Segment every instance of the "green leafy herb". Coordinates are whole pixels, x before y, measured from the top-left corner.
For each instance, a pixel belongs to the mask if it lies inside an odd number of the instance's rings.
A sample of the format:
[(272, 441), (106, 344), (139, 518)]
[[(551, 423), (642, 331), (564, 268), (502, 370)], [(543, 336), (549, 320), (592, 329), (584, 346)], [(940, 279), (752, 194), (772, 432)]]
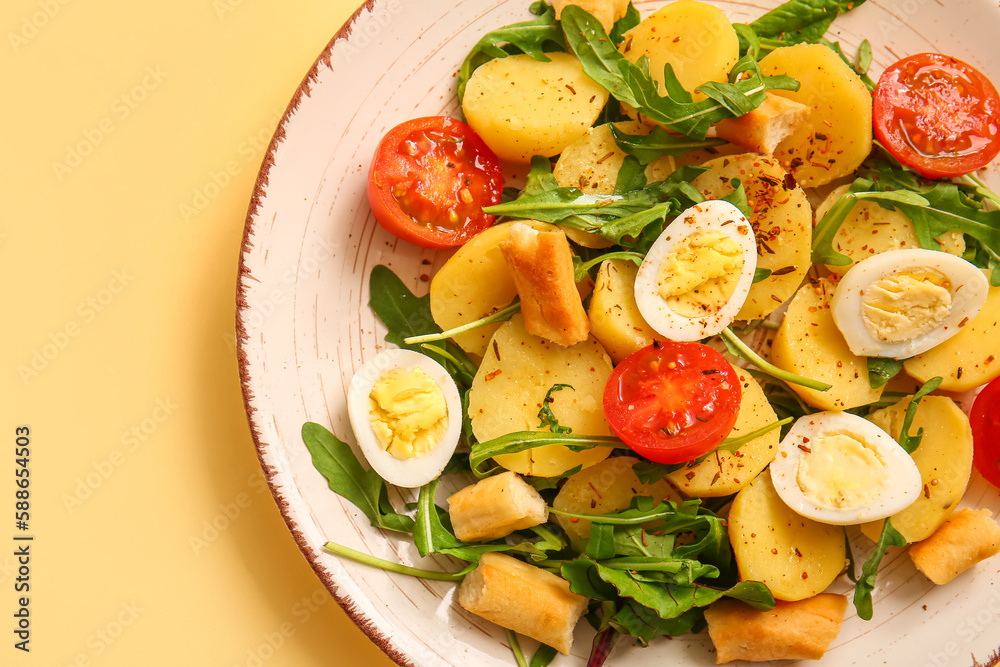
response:
[(629, 2), (625, 16), (616, 21), (609, 36), (613, 43), (618, 44), (624, 41), (624, 34), (639, 24), (642, 18), (639, 11), (632, 2)]
[(477, 566), (474, 562), (461, 571), (453, 573), (443, 572), (417, 568), (379, 558), (333, 542), (326, 542), (323, 547), (339, 555), (370, 566), (397, 573), (420, 578), (451, 582), (460, 581)]
[(542, 402), (542, 406), (537, 415), (540, 421), (538, 428), (547, 427), (551, 433), (567, 434), (572, 433), (572, 428), (560, 425), (550, 406), (554, 399), (551, 395), (555, 392), (565, 389), (575, 390), (571, 385), (556, 383), (546, 393)]
[(903, 360), (887, 358), (867, 357), (867, 366), (870, 385), (874, 390), (884, 385), (901, 371), (903, 366)]
[(756, 283), (760, 282), (771, 276), (772, 272), (770, 269), (766, 269), (757, 267), (755, 270), (752, 283)]
[(465, 543), (457, 539), (445, 522), (448, 516), (447, 512), (437, 506), (434, 501), (438, 480), (434, 480), (420, 489), (418, 497), (416, 518), (413, 530), (414, 542), (421, 556), (436, 553), (448, 555), (473, 563), (478, 562), (483, 553), (497, 551), (505, 551), (513, 548), (508, 544), (475, 544)]
[(864, 3), (865, 0), (791, 0), (770, 11), (751, 23), (750, 27), (758, 37), (761, 51), (768, 52), (776, 48), (807, 42), (818, 42), (828, 30), (834, 19), (841, 14)]
[(410, 346), (431, 342), (447, 340), (480, 327), (508, 320), (520, 310), (520, 301), (516, 297), (512, 304), (491, 314), (463, 325), (441, 332), (403, 338), (403, 344)]
[(610, 130), (617, 145), (622, 151), (638, 160), (640, 164), (645, 165), (662, 156), (680, 156), (695, 150), (709, 148), (720, 145), (725, 144), (725, 140), (714, 138), (708, 138), (701, 140), (696, 140), (689, 137), (670, 134), (660, 126), (656, 126), (648, 135), (632, 135), (625, 132), (612, 125)]
[(911, 454), (918, 448), (924, 433), (923, 427), (920, 427), (916, 435), (910, 435), (909, 430), (916, 413), (920, 400), (925, 396), (938, 388), (943, 380), (943, 377), (933, 377), (921, 386), (919, 390), (911, 397), (906, 410), (902, 424), (898, 441), (902, 448)]
[(458, 99), (463, 99), (467, 83), (473, 72), (480, 66), (491, 60), (517, 54), (527, 54), (536, 60), (546, 62), (550, 60), (545, 54), (545, 50), (566, 50), (560, 23), (555, 18), (555, 10), (544, 3), (534, 3), (531, 7), (533, 13), (537, 15), (536, 19), (513, 24), (488, 33), (481, 38), (466, 57), (459, 71), (458, 80)]
[(639, 160), (632, 156), (627, 155), (624, 159), (617, 175), (613, 194), (620, 195), (630, 192), (643, 189), (647, 184), (647, 180), (644, 167)]
[(374, 527), (401, 532), (412, 532), (415, 523), (410, 517), (397, 513), (389, 502), (386, 483), (374, 470), (363, 467), (349, 446), (320, 424), (308, 422), (302, 426), (302, 439), (312, 457), (313, 464), (327, 480), (331, 489), (349, 501), (365, 514)]
[(739, 60), (730, 73), (730, 81), (726, 83), (710, 82), (697, 87), (708, 98), (695, 103), (679, 83), (671, 67), (667, 65), (664, 72), (666, 96), (660, 96), (658, 84), (648, 72), (648, 61), (642, 59), (634, 64), (619, 52), (598, 21), (582, 8), (571, 5), (563, 9), (561, 18), (567, 44), (580, 60), (587, 74), (620, 101), (633, 107), (640, 113), (672, 130), (697, 139), (704, 139), (709, 127), (720, 120), (737, 117), (757, 107), (765, 98), (766, 91), (772, 89), (797, 90), (798, 82), (786, 76), (764, 78), (754, 57), (745, 57)]
[(888, 547), (893, 546), (901, 547), (906, 545), (906, 540), (891, 524), (890, 520), (886, 518), (874, 551), (864, 563), (861, 574), (857, 581), (853, 600), (859, 617), (865, 620), (870, 620), (873, 616), (873, 607), (872, 594), (875, 584), (879, 565)]
[(554, 660), (558, 653), (555, 649), (550, 646), (542, 643), (536, 650), (531, 659), (528, 667), (545, 667), (551, 663)]
[(830, 384), (800, 376), (781, 369), (768, 362), (758, 355), (727, 327), (720, 334), (728, 349), (732, 354), (755, 366), (762, 371), (787, 383), (800, 385), (820, 391), (824, 391), (830, 388)]
[(621, 441), (615, 437), (553, 433), (541, 431), (522, 431), (508, 434), (483, 442), (478, 442), (472, 445), (470, 456), (470, 468), (477, 477), (482, 478), (498, 472), (499, 468), (483, 469), (483, 464), (491, 458), (498, 455), (515, 453), (552, 444), (562, 445), (573, 451), (580, 451), (597, 447), (613, 447), (621, 446)]

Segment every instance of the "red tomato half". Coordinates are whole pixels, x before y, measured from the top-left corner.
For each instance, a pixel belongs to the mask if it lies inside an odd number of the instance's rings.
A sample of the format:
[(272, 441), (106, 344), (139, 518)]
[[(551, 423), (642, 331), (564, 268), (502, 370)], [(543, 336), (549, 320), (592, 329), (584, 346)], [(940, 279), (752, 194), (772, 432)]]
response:
[(990, 382), (976, 397), (970, 415), (970, 420), (974, 441), (974, 465), (981, 475), (1000, 489), (1000, 377)]
[(878, 81), (873, 110), (875, 136), (901, 162), (927, 178), (954, 177), (975, 171), (990, 162), (1000, 151), (1000, 98), (995, 87), (981, 72), (964, 62), (941, 54), (923, 53), (904, 58), (887, 68)]
[(437, 116), (409, 120), (390, 130), (379, 143), (370, 167), (367, 194), (374, 215), (379, 224), (400, 238), (425, 248), (441, 248), (460, 245), (492, 224), (494, 217), (483, 214), (482, 207), (500, 203), (503, 178), (498, 158), (468, 125), (452, 118)]
[(665, 342), (642, 349), (625, 358), (613, 371), (606, 386), (603, 401), (604, 412), (609, 424), (621, 440), (639, 454), (656, 462), (672, 464), (690, 461), (710, 451), (724, 440), (734, 425), (739, 409), (742, 393), (738, 377), (732, 366), (717, 350), (697, 342)]

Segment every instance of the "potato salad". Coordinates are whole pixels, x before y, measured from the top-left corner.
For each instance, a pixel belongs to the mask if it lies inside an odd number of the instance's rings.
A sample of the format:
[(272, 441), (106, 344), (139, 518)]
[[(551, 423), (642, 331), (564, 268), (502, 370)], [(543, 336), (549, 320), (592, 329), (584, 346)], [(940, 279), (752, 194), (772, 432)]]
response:
[[(906, 548), (917, 571), (941, 586), (1000, 551), (1000, 528), (989, 511), (959, 505), (974, 474), (1000, 486), (1000, 199), (976, 173), (1000, 153), (1000, 95), (973, 66), (941, 53), (910, 54), (873, 78), (867, 40), (852, 54), (824, 37), (837, 15), (864, 2), (792, 0), (747, 24), (733, 23), (720, 8), (693, 0), (672, 0), (646, 16), (627, 0), (551, 0), (526, 7), (524, 21), (482, 35), (456, 71), (462, 116), (407, 119), (384, 136), (370, 164), (367, 195), (377, 223), (410, 244), (452, 250), (423, 295), (414, 295), (390, 269), (380, 265), (369, 275), (370, 306), (386, 328), (389, 347), (359, 368), (347, 392), (351, 433), (342, 440), (318, 423), (305, 423), (302, 438), (332, 489), (354, 503), (378, 529), (411, 536), (420, 555), (453, 556), (455, 571), (418, 570), (327, 542), (333, 553), (402, 574), (456, 582), (455, 605), (504, 628), (518, 665), (539, 667), (589, 641), (589, 666), (603, 665), (617, 641), (646, 645), (665, 637), (708, 631), (718, 662), (823, 658), (849, 612), (870, 620), (880, 612), (874, 582), (888, 548)], [(411, 489), (412, 505), (394, 507), (388, 487)], [(828, 591), (837, 579), (853, 588), (852, 596)], [(436, 497), (444, 476), (456, 493)], [(532, 656), (520, 647), (525, 636), (538, 643)]]

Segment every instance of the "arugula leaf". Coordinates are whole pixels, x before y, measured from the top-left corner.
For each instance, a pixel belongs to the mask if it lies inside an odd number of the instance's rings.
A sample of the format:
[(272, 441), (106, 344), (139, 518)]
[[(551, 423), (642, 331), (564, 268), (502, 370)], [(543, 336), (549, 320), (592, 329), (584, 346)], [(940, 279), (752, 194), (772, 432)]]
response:
[(613, 43), (617, 45), (624, 41), (624, 34), (639, 24), (642, 18), (639, 11), (632, 2), (629, 2), (625, 16), (615, 22), (609, 35)]
[(615, 142), (622, 151), (635, 158), (643, 165), (647, 164), (664, 155), (675, 156), (683, 155), (695, 150), (709, 148), (727, 143), (719, 138), (708, 138), (701, 140), (695, 140), (688, 137), (670, 134), (660, 126), (656, 126), (648, 135), (631, 135), (619, 129), (614, 125), (610, 125), (610, 130)]
[(557, 650), (550, 646), (545, 644), (540, 644), (530, 660), (529, 667), (546, 667), (554, 660), (558, 653)]
[(570, 4), (562, 10), (561, 19), (567, 44), (580, 60), (586, 73), (619, 100), (633, 107), (640, 113), (674, 131), (703, 140), (709, 127), (720, 120), (739, 116), (756, 107), (765, 99), (765, 92), (770, 89), (798, 90), (798, 82), (786, 76), (764, 78), (753, 56), (741, 58), (731, 70), (729, 83), (710, 83), (697, 87), (708, 99), (693, 103), (689, 95), (681, 87), (669, 64), (664, 69), (664, 89), (668, 96), (660, 96), (658, 84), (648, 71), (648, 61), (642, 59), (634, 64), (619, 52), (598, 21), (583, 9)]
[(643, 189), (647, 184), (647, 180), (644, 167), (635, 157), (627, 155), (624, 159), (617, 175), (613, 194), (620, 195), (630, 192)]
[(865, 620), (870, 620), (873, 616), (873, 607), (872, 594), (876, 581), (878, 567), (888, 547), (893, 546), (902, 547), (906, 545), (906, 540), (891, 524), (890, 520), (886, 518), (874, 551), (865, 562), (862, 568), (862, 572), (856, 583), (853, 601), (859, 617)]
[(468, 81), (474, 71), (480, 66), (491, 60), (517, 54), (526, 54), (539, 61), (546, 62), (550, 61), (544, 49), (565, 51), (565, 44), (560, 24), (555, 18), (555, 9), (543, 3), (533, 3), (530, 10), (539, 17), (532, 20), (517, 23), (489, 32), (480, 39), (465, 58), (458, 75), (458, 96), (460, 103), (463, 98)]
[(930, 379), (920, 387), (920, 388), (911, 398), (909, 402), (905, 413), (898, 440), (901, 447), (906, 451), (911, 454), (918, 448), (924, 433), (923, 427), (920, 427), (916, 435), (910, 435), (909, 430), (916, 413), (920, 400), (925, 396), (938, 388), (943, 380), (943, 378), (938, 376)]
[(868, 375), (871, 388), (876, 389), (884, 385), (901, 371), (903, 366), (903, 360), (887, 358), (867, 357), (867, 363)]
[(446, 554), (473, 563), (477, 562), (483, 553), (510, 550), (512, 546), (505, 543), (496, 544), (466, 543), (457, 539), (446, 524), (448, 513), (436, 505), (434, 499), (439, 480), (435, 479), (420, 489), (418, 497), (416, 518), (413, 530), (414, 543), (422, 557), (432, 553)]
[(312, 457), (313, 466), (326, 478), (331, 489), (349, 501), (365, 514), (374, 527), (401, 532), (412, 532), (415, 522), (410, 517), (395, 512), (389, 500), (385, 481), (372, 469), (364, 469), (350, 446), (340, 440), (322, 425), (307, 421), (302, 428), (302, 439)]
[(483, 442), (476, 442), (471, 446), (470, 461), (471, 471), (480, 479), (499, 471), (498, 467), (483, 469), (483, 464), (492, 457), (504, 454), (515, 453), (552, 444), (562, 445), (573, 451), (580, 451), (596, 447), (617, 447), (622, 445), (621, 440), (611, 436), (596, 436), (554, 433), (542, 431), (522, 431), (508, 434)]
[(553, 393), (567, 388), (576, 391), (571, 385), (558, 383), (553, 385), (546, 393), (542, 402), (542, 406), (537, 415), (540, 421), (538, 428), (548, 427), (549, 431), (553, 433), (567, 434), (572, 433), (572, 428), (560, 425), (557, 418), (551, 410), (550, 405), (554, 400), (552, 396)]
[(821, 39), (837, 16), (864, 3), (866, 0), (790, 0), (750, 23), (750, 27), (759, 38), (762, 51), (767, 52), (779, 47), (788, 46), (804, 42), (815, 42)]
[(611, 627), (621, 633), (630, 635), (636, 639), (641, 645), (646, 646), (655, 639), (662, 636), (679, 636), (693, 631), (700, 625), (704, 624), (703, 615), (700, 609), (692, 609), (674, 618), (668, 619), (662, 619), (652, 610), (632, 600), (625, 600), (625, 604), (613, 615), (610, 621)]

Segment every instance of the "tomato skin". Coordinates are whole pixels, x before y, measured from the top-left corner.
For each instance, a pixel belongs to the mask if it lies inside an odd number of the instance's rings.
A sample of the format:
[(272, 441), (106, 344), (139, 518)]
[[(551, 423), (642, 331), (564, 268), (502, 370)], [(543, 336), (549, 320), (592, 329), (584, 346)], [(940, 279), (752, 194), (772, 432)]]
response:
[(712, 450), (726, 438), (735, 423), (742, 395), (739, 379), (733, 367), (717, 350), (697, 342), (665, 342), (655, 344), (633, 353), (615, 367), (607, 383), (603, 399), (604, 412), (609, 424), (621, 440), (641, 456), (660, 463), (675, 464), (692, 460)]
[(1000, 488), (1000, 377), (985, 386), (976, 397), (970, 412), (970, 424), (972, 429), (974, 442), (974, 465), (981, 475), (996, 487)]
[(492, 224), (494, 217), (483, 213), (482, 208), (500, 202), (503, 185), (503, 176), (498, 158), (468, 125), (445, 115), (411, 119), (390, 130), (379, 142), (369, 170), (367, 196), (375, 219), (384, 228), (403, 240), (427, 248), (444, 248), (460, 245)]
[(887, 68), (878, 81), (873, 107), (873, 125), (876, 138), (901, 162), (927, 178), (947, 178), (964, 175), (985, 166), (1000, 152), (1000, 127), (997, 122), (1000, 112), (1000, 95), (987, 77), (967, 63), (941, 54), (923, 53), (904, 58)]

